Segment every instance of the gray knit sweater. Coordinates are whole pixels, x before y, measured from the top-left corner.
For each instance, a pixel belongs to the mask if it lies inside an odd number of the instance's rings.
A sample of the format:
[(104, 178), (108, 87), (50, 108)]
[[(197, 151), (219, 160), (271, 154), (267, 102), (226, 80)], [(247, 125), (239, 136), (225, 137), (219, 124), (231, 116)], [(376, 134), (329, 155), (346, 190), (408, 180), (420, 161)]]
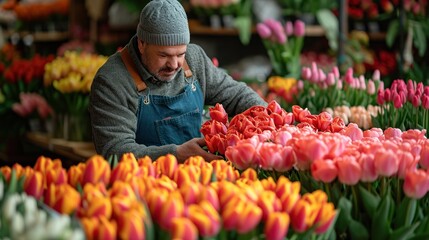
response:
[[(98, 71), (91, 86), (89, 111), (91, 119), (93, 139), (97, 153), (107, 157), (114, 154), (120, 156), (125, 153), (132, 152), (137, 157), (149, 156), (154, 160), (169, 153), (175, 154), (177, 146), (173, 144), (161, 146), (147, 146), (136, 143), (136, 139), (138, 99), (141, 94), (167, 95), (172, 96), (181, 92), (187, 83), (182, 72), (171, 82), (158, 85), (152, 83), (148, 80), (151, 76), (140, 62), (136, 36), (134, 36), (127, 45), (130, 50), (131, 57), (138, 67), (138, 71), (148, 88), (142, 92), (137, 91), (134, 81), (123, 63), (119, 53), (114, 53)], [(214, 105), (220, 102), (230, 116), (240, 113), (252, 106), (257, 105), (267, 106), (266, 102), (243, 82), (236, 81), (220, 69), (215, 67), (202, 48), (194, 44), (188, 44), (185, 58), (193, 74), (198, 81), (203, 91), (205, 105)]]

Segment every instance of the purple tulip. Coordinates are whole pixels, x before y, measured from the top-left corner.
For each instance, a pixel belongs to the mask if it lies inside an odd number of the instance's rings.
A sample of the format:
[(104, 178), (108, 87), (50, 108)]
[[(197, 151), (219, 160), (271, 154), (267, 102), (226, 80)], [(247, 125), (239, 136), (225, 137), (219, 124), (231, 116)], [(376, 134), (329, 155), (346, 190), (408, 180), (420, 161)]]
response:
[(286, 43), (287, 39), (285, 32), (280, 22), (276, 20), (272, 19), (268, 19), (264, 22), (271, 30), (273, 35), (277, 41), (278, 43), (282, 44)]

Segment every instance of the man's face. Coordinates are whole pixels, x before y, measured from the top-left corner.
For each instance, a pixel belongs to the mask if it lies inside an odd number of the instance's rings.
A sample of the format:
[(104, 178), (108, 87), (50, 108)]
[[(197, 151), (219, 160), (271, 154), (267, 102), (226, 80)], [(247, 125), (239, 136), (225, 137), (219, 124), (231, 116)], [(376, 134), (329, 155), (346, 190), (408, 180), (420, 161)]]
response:
[(146, 43), (139, 41), (139, 50), (141, 54), (141, 59), (143, 64), (151, 74), (155, 76), (158, 80), (165, 81), (169, 81), (173, 79), (176, 75), (183, 65), (187, 48), (187, 45), (169, 46), (160, 46)]

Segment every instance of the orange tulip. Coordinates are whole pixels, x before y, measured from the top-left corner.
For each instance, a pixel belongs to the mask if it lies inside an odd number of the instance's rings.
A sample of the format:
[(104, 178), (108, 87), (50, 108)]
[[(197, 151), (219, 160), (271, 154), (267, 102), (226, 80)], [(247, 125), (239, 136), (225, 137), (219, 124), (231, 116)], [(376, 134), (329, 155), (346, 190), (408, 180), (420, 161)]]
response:
[(161, 209), (167, 200), (169, 193), (167, 190), (163, 189), (156, 188), (149, 192), (148, 193), (145, 198), (146, 201), (151, 215), (155, 222), (159, 222), (161, 211)]
[(110, 220), (104, 217), (100, 217), (99, 220), (98, 228), (95, 229), (95, 233), (96, 239), (105, 240), (116, 240), (117, 238), (117, 230), (118, 232), (116, 221), (114, 220)]
[(337, 213), (333, 204), (334, 203), (323, 202), (325, 203), (320, 204), (319, 210), (314, 223), (316, 226), (315, 232), (318, 234), (322, 234), (326, 232), (329, 228), (333, 222), (334, 218)]
[(67, 178), (67, 174), (66, 170), (62, 168), (58, 169), (56, 169), (50, 168), (52, 169), (47, 169), (45, 172), (45, 181), (47, 186), (51, 185), (49, 184), (54, 184), (58, 185), (63, 184), (67, 184), (68, 182)]
[(43, 196), (44, 190), (44, 186), (43, 177), (42, 173), (35, 171), (33, 173), (28, 175), (25, 180), (24, 185), (24, 190), (28, 195), (32, 196), (38, 200)]
[(171, 154), (167, 154), (167, 155), (159, 157), (156, 161), (156, 171), (158, 175), (158, 176), (165, 175), (171, 179), (173, 179), (174, 175), (175, 172), (178, 167), (178, 163), (177, 160), (175, 156)]
[(275, 191), (277, 196), (281, 199), (282, 199), (284, 195), (300, 194), (299, 193), (301, 189), (301, 185), (300, 182), (296, 181), (297, 182), (292, 182), (284, 176), (282, 176), (278, 179)]
[(260, 181), (262, 185), (265, 190), (274, 191), (276, 191), (277, 186), (276, 183), (272, 177), (268, 177), (268, 178), (260, 180)]
[(221, 208), (227, 204), (230, 200), (240, 192), (240, 189), (234, 184), (230, 182), (224, 181), (226, 182), (219, 182), (219, 184), (217, 194), (218, 195)]
[(273, 212), (269, 214), (265, 223), (264, 230), (265, 237), (266, 239), (275, 240), (280, 239), (278, 240), (284, 239), (287, 235), (289, 227), (290, 222), (290, 218), (288, 214), (287, 213), (277, 212)]
[(214, 171), (216, 175), (216, 179), (219, 181), (227, 180), (232, 182), (239, 178), (240, 174), (239, 174), (238, 170), (233, 167), (232, 162), (223, 160), (214, 160), (209, 163), (213, 166), (213, 171)]
[(129, 211), (132, 207), (134, 201), (136, 201), (136, 199), (132, 199), (128, 197), (122, 196), (111, 197), (111, 202), (112, 206), (113, 216), (117, 218), (124, 212)]
[(278, 199), (274, 192), (270, 191), (263, 191), (259, 196), (258, 201), (257, 199), (257, 204), (261, 209), (263, 214), (262, 217), (263, 220), (266, 221), (269, 215), (274, 212), (281, 211), (282, 207), (280, 199)]
[(171, 223), (173, 218), (178, 217), (182, 217), (184, 214), (184, 203), (182, 198), (179, 192), (175, 191), (170, 194), (163, 205), (161, 205), (158, 224), (164, 229), (167, 230), (171, 228)]
[(184, 165), (191, 165), (196, 166), (200, 168), (202, 168), (207, 164), (208, 164), (203, 157), (199, 156), (192, 156), (185, 160)]
[(165, 189), (169, 192), (171, 192), (177, 189), (177, 183), (171, 179), (167, 176), (166, 175), (162, 175), (160, 178), (155, 181), (154, 182), (154, 187), (160, 188), (164, 188)]
[(198, 183), (189, 183), (185, 185), (183, 185), (179, 188), (179, 192), (180, 192), (185, 204), (186, 205), (193, 204), (197, 203), (198, 197), (200, 194), (202, 186)]
[(258, 175), (255, 169), (251, 168), (249, 168), (247, 169), (241, 173), (241, 178), (250, 179), (248, 180), (257, 181), (258, 179)]
[(223, 209), (222, 214), (223, 223), (223, 227), (227, 230), (231, 230), (235, 229), (240, 234), (246, 233), (253, 229), (260, 223), (262, 216), (262, 211), (257, 205), (242, 198), (243, 197), (236, 196), (227, 203)]
[(84, 202), (83, 207), (80, 212), (84, 215), (82, 216), (91, 217), (98, 217), (96, 218), (104, 217), (108, 219), (110, 219), (112, 215), (112, 203), (110, 198), (106, 197), (93, 197), (88, 201)]
[(213, 206), (207, 201), (203, 201), (198, 204), (193, 204), (189, 206), (188, 211), (188, 218), (194, 223), (198, 230), (200, 236), (205, 237), (212, 237), (218, 234), (220, 230), (221, 226), (221, 220), (219, 214)]
[(96, 235), (95, 233), (99, 227), (100, 224), (98, 219), (96, 218), (85, 218), (85, 217), (79, 219), (85, 233), (85, 236), (87, 240), (91, 240), (96, 239)]
[(299, 199), (290, 213), (291, 222), (292, 226), (295, 231), (300, 233), (305, 231), (312, 227), (317, 216), (318, 211), (317, 213), (318, 208), (317, 204), (312, 204), (307, 201), (304, 199)]
[(135, 193), (130, 184), (121, 181), (117, 181), (115, 182), (114, 182), (110, 189), (109, 188), (108, 195), (112, 198), (118, 196), (124, 197), (128, 197), (132, 199), (136, 199), (136, 197)]
[(185, 185), (192, 183), (200, 182), (199, 181), (201, 173), (201, 169), (196, 166), (192, 165), (180, 165), (177, 169), (173, 177), (174, 181), (176, 182), (178, 186)]
[(67, 172), (67, 175), (68, 183), (72, 186), (76, 188), (79, 185), (77, 184), (81, 184), (83, 179), (83, 174), (85, 170), (86, 164), (84, 163), (80, 163), (77, 165), (71, 166)]
[(200, 182), (204, 185), (206, 185), (213, 181), (213, 176), (214, 172), (213, 171), (213, 167), (210, 163), (204, 162), (200, 168), (201, 170)]
[(139, 158), (137, 162), (140, 168), (141, 168), (142, 176), (150, 176), (155, 177), (156, 175), (155, 167), (153, 164), (152, 159), (148, 156), (146, 156), (142, 158)]
[(199, 197), (199, 201), (197, 202), (206, 201), (208, 201), (218, 212), (220, 209), (220, 205), (219, 198), (215, 189), (211, 186), (206, 186), (202, 188)]
[(137, 169), (137, 163), (133, 164), (126, 162), (119, 162), (113, 170), (112, 169), (110, 180), (110, 184), (112, 184), (117, 181), (120, 181), (129, 182), (134, 175), (134, 169)]
[(197, 240), (198, 238), (198, 230), (194, 224), (189, 218), (181, 217), (177, 217), (172, 220), (172, 222), (171, 235), (172, 239), (177, 240), (182, 239), (193, 240)]
[(110, 167), (108, 163), (102, 156), (98, 155), (93, 156), (87, 160), (82, 182), (82, 185), (85, 185), (87, 183), (93, 183), (102, 182), (106, 184), (108, 184), (110, 179), (111, 171)]
[(82, 200), (89, 200), (94, 197), (102, 197), (107, 196), (107, 190), (105, 185), (103, 185), (105, 184), (100, 182), (96, 184), (89, 183), (84, 186), (83, 190), (83, 194)]
[(117, 221), (118, 227), (119, 232), (118, 230), (119, 239), (124, 239), (122, 240), (129, 239), (145, 239), (145, 235), (144, 218), (137, 212), (139, 211), (130, 211), (122, 213)]
[(59, 212), (65, 214), (71, 214), (72, 212), (77, 210), (81, 202), (81, 198), (79, 193), (70, 185), (66, 184), (56, 185), (50, 184), (45, 192), (45, 196), (44, 200), (46, 204), (54, 209)]
[(44, 156), (41, 156), (37, 158), (34, 168), (34, 170), (44, 173), (45, 173), (46, 170), (51, 168), (53, 167), (53, 163), (52, 159)]
[(0, 167), (0, 172), (3, 176), (6, 182), (9, 182), (10, 180), (10, 178), (12, 170), (9, 166), (4, 166)]

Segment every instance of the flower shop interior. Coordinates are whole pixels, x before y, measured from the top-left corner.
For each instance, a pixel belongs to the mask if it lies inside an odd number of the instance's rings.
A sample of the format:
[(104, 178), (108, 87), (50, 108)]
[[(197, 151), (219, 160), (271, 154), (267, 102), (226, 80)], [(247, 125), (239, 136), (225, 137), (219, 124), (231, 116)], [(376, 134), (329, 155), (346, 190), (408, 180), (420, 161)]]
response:
[(191, 40), (202, 47), (215, 66), (227, 72), (234, 80), (246, 83), (268, 103), (267, 107), (250, 108), (238, 115), (220, 119), (218, 115), (226, 112), (221, 105), (205, 106), (204, 121), (200, 130), (210, 152), (223, 156), (221, 160), (206, 161), (199, 155), (180, 163), (170, 153), (155, 160), (147, 156), (139, 158), (130, 153), (119, 156), (102, 156), (97, 154), (93, 144), (88, 106), (92, 81), (97, 71), (114, 52), (121, 50), (135, 34), (140, 12), (150, 0), (0, 0), (0, 238), (11, 239), (429, 239), (429, 16), (428, 0), (179, 0), (187, 14)]

